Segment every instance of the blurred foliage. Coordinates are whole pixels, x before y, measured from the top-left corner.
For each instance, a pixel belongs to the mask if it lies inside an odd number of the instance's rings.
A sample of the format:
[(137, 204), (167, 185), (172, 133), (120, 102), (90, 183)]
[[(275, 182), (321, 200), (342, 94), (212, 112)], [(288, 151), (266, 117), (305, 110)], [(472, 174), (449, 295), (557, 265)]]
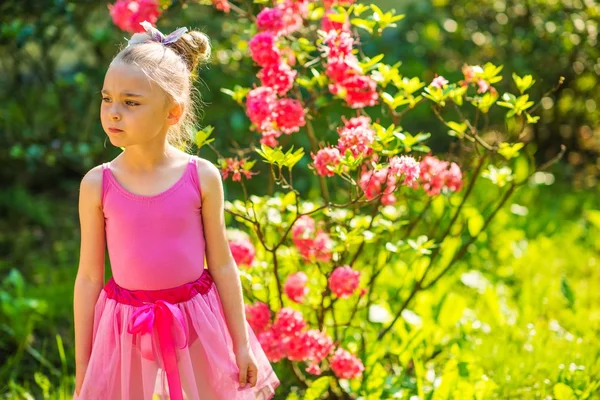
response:
[[(575, 186), (593, 187), (597, 185), (600, 172), (600, 54), (598, 43), (600, 15), (600, 4), (593, 0), (484, 0), (475, 2), (467, 0), (442, 0), (397, 2), (388, 0), (381, 0), (382, 7), (398, 9), (409, 17), (398, 23), (399, 29), (387, 31), (379, 42), (369, 42), (380, 53), (383, 49), (387, 57), (403, 60), (402, 71), (408, 75), (422, 76), (425, 81), (431, 80), (436, 73), (452, 80), (460, 78), (461, 67), (465, 64), (503, 63), (505, 73), (532, 74), (538, 81), (531, 91), (532, 98), (539, 98), (563, 76), (566, 81), (555, 95), (544, 98), (539, 113), (541, 120), (530, 134), (539, 147), (538, 157), (545, 160), (556, 154), (559, 142), (568, 146), (567, 156), (569, 176)], [(506, 80), (495, 86), (502, 90), (513, 90), (513, 83)], [(412, 124), (427, 130), (427, 122), (413, 117)]]

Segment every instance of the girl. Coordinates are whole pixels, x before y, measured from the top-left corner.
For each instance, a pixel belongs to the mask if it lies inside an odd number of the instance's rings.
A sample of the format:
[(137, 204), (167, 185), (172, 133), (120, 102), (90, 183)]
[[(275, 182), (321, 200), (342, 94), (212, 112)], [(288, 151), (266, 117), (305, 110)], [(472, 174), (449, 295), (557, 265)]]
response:
[[(81, 228), (81, 247), (79, 267), (74, 288), (74, 306), (76, 361), (76, 385), (74, 397), (84, 400), (152, 400), (156, 394), (159, 398), (208, 400), (271, 399), (279, 382), (254, 333), (245, 320), (240, 279), (225, 236), (223, 188), (219, 170), (210, 162), (179, 150), (194, 129), (193, 75), (198, 64), (210, 56), (210, 40), (202, 33), (181, 28), (166, 37), (145, 21), (146, 33), (136, 33), (110, 64), (102, 90), (101, 123), (112, 144), (126, 149), (113, 160), (89, 171), (81, 181), (79, 208)], [(104, 285), (105, 245), (108, 249), (113, 277)], [(208, 268), (203, 268), (205, 254)]]

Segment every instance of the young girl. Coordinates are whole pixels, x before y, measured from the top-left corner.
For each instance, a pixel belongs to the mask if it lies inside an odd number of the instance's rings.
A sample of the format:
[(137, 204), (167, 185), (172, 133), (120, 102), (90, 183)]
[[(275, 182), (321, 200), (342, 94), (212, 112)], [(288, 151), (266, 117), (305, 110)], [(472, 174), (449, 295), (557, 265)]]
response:
[[(136, 33), (110, 64), (102, 90), (101, 123), (112, 144), (126, 149), (113, 160), (90, 170), (81, 181), (79, 208), (81, 227), (81, 254), (74, 290), (76, 365), (76, 385), (74, 397), (83, 400), (149, 400), (156, 398), (208, 400), (271, 399), (279, 382), (254, 333), (245, 320), (240, 279), (226, 237), (222, 180), (218, 169), (210, 162), (177, 150), (194, 131), (193, 75), (197, 64), (208, 59), (210, 51), (209, 39), (202, 33), (181, 28), (166, 37), (145, 21), (146, 33)], [(105, 245), (108, 249), (113, 277), (104, 285)]]

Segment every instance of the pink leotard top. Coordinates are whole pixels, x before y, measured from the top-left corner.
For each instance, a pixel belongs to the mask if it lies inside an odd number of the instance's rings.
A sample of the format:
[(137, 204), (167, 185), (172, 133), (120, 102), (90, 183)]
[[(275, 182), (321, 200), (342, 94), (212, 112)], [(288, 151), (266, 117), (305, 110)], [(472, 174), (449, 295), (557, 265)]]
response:
[(106, 239), (113, 277), (116, 283), (121, 287), (133, 290), (155, 290), (175, 287), (196, 280), (204, 271), (205, 241), (201, 213), (201, 188), (197, 172), (197, 158), (192, 156), (184, 173), (174, 185), (159, 194), (148, 196), (131, 193), (118, 182), (110, 170), (110, 163), (103, 163), (102, 205), (105, 221)]

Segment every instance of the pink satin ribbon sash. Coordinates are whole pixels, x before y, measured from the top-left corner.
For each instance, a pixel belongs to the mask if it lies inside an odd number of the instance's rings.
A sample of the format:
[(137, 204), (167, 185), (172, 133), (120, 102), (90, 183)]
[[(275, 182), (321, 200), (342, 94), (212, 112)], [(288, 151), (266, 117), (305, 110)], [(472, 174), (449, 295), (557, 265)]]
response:
[(144, 358), (153, 361), (158, 361), (157, 356), (161, 358), (169, 386), (170, 398), (174, 400), (183, 400), (183, 392), (177, 364), (177, 349), (184, 349), (188, 344), (188, 335), (185, 318), (182, 312), (176, 304), (190, 299), (198, 293), (205, 294), (213, 287), (213, 280), (206, 268), (202, 275), (195, 281), (173, 288), (157, 290), (129, 290), (118, 286), (111, 278), (104, 288), (108, 298), (114, 299), (118, 302), (138, 307), (131, 316), (127, 328), (128, 333), (139, 336), (141, 353)]

